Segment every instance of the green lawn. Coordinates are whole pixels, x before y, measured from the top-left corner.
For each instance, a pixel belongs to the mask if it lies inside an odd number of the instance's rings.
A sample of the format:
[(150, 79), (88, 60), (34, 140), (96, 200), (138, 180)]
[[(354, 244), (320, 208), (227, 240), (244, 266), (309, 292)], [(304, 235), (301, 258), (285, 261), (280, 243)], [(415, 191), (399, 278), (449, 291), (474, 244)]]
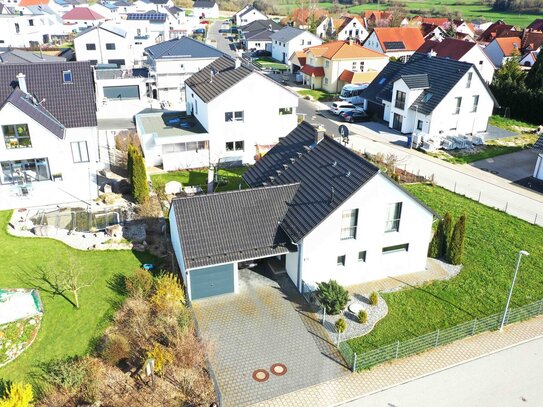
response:
[(503, 311), (514, 271), (519, 250), (526, 250), (532, 255), (523, 258), (512, 299), (511, 306), (515, 307), (524, 305), (543, 298), (543, 253), (540, 248), (543, 237), (543, 229), (438, 187), (426, 185), (412, 185), (406, 187), (409, 191), (440, 214), (450, 211), (455, 219), (463, 212), (467, 213), (467, 227), (464, 268), (458, 276), (452, 280), (435, 282), (418, 288), (408, 289), (394, 293), (383, 294), (389, 308), (389, 313), (368, 335), (350, 340), (349, 343), (356, 352), (361, 352), (455, 325), (467, 321)]
[[(153, 182), (159, 181), (160, 182), (166, 183), (170, 181), (178, 181), (184, 186), (200, 186), (205, 191), (207, 191), (207, 169), (197, 169), (195, 170), (186, 170), (176, 171), (160, 174), (152, 175), (151, 178)], [(247, 171), (249, 167), (232, 167), (234, 168), (219, 169), (218, 176), (227, 182), (223, 183), (216, 188), (216, 192), (226, 191), (239, 189), (240, 183), (242, 188), (246, 188), (246, 185), (241, 176)]]
[(96, 279), (91, 287), (80, 290), (80, 310), (75, 309), (65, 298), (47, 293), (43, 288), (39, 290), (45, 311), (38, 337), (29, 349), (11, 363), (0, 369), (0, 378), (14, 380), (23, 380), (32, 381), (32, 375), (39, 363), (53, 359), (76, 355), (82, 355), (88, 352), (94, 339), (98, 337), (107, 325), (115, 305), (123, 297), (115, 289), (118, 276), (128, 274), (142, 263), (151, 261), (150, 257), (128, 251), (77, 251), (56, 240), (43, 238), (19, 238), (8, 235), (6, 228), (12, 211), (2, 211), (0, 215), (0, 259), (2, 259), (2, 271), (0, 275), (0, 288), (47, 287), (38, 280), (39, 268), (46, 266), (54, 267), (62, 264), (68, 258), (73, 256), (90, 275), (95, 275)]
[(331, 94), (322, 90), (312, 90), (308, 89), (304, 90), (300, 90), (296, 92), (302, 96), (309, 96), (314, 100), (323, 101), (321, 102), (327, 101), (331, 101), (336, 99), (337, 95), (333, 94)]
[(274, 70), (279, 70), (284, 71), (288, 70), (288, 66), (285, 64), (279, 62), (270, 57), (263, 57), (265, 58), (260, 58), (254, 61), (253, 60), (254, 65), (261, 68), (261, 69)]
[(521, 134), (524, 131), (532, 131), (536, 129), (537, 125), (513, 119), (508, 118), (504, 118), (498, 115), (490, 116), (488, 124), (497, 127), (514, 132)]
[(456, 164), (467, 164), (484, 159), (512, 153), (522, 150), (524, 147), (516, 145), (515, 146), (505, 145), (486, 144), (483, 150), (473, 153), (463, 155), (463, 149), (453, 153), (454, 155), (439, 153), (431, 153), (430, 155), (443, 159), (448, 162)]

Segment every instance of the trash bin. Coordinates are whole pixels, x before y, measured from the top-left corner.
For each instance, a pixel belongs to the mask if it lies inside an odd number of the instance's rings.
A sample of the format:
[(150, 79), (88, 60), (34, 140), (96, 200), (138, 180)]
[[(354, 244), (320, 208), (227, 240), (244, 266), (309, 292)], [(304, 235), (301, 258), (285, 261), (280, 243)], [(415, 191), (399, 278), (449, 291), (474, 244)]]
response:
[(412, 135), (407, 135), (407, 148), (411, 148), (412, 146)]

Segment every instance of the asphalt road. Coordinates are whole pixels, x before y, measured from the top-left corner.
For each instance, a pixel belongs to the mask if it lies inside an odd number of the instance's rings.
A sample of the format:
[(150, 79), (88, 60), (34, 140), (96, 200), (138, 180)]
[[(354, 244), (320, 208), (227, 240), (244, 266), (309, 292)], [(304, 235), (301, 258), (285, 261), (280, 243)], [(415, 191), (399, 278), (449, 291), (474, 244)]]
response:
[(486, 407), (484, 406), (501, 407), (531, 406), (538, 407), (543, 405), (543, 337), (466, 363), (362, 398), (342, 405), (343, 407)]
[(225, 37), (219, 31), (222, 24), (222, 20), (213, 22), (209, 28), (207, 36), (207, 43), (215, 47), (221, 51), (233, 57), (237, 56), (233, 43)]

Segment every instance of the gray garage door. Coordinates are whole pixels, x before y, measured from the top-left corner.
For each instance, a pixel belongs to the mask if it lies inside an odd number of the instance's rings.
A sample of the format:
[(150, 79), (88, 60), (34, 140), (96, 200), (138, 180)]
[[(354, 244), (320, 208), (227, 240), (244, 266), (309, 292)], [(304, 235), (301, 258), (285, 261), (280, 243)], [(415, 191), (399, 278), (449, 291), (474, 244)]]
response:
[(190, 271), (191, 296), (193, 300), (228, 293), (234, 293), (234, 268), (233, 264), (228, 264), (226, 265), (214, 266)]

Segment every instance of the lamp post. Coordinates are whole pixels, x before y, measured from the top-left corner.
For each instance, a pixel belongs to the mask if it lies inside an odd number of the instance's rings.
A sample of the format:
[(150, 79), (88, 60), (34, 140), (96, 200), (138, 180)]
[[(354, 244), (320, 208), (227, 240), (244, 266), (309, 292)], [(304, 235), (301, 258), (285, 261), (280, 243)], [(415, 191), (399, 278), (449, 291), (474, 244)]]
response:
[(512, 282), (507, 301), (505, 309), (500, 326), (500, 332), (503, 331), (503, 328), (507, 314), (510, 301), (514, 287), (521, 260), (521, 259), (523, 255), (528, 256), (530, 256), (528, 252), (524, 250), (520, 250), (522, 251), (519, 251), (519, 255), (515, 271)]

